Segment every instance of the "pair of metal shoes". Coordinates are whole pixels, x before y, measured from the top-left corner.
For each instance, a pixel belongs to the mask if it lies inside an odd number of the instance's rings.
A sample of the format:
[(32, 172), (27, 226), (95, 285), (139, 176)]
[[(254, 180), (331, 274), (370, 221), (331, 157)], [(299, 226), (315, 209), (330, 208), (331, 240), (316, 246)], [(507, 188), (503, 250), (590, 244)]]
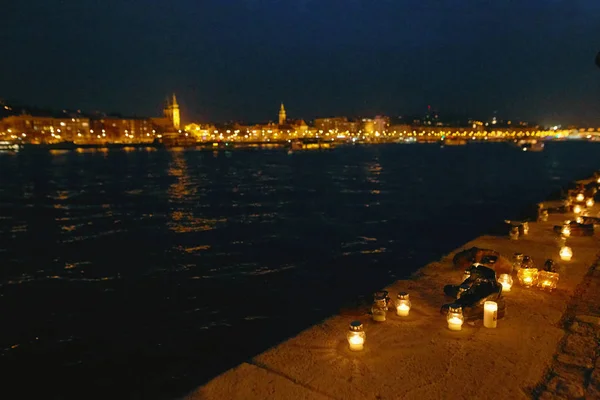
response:
[(471, 322), (479, 319), (483, 319), (484, 309), (484, 303), (487, 301), (493, 301), (497, 303), (498, 307), (497, 319), (504, 318), (506, 307), (505, 300), (502, 294), (502, 285), (497, 282), (496, 278), (496, 274), (493, 269), (480, 265), (475, 264), (469, 268), (470, 276), (460, 285), (446, 285), (443, 292), (448, 296), (457, 299), (451, 303), (443, 305), (440, 312), (445, 315), (451, 305), (454, 307), (458, 305), (462, 307), (463, 315), (466, 322)]

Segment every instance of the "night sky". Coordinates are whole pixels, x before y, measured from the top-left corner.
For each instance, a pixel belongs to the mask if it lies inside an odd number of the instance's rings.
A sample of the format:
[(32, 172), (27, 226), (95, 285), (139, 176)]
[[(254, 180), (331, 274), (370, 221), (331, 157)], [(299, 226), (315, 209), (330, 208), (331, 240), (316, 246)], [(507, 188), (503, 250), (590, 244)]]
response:
[(64, 0), (21, 0), (3, 2), (0, 14), (0, 98), (48, 107), (93, 110), (150, 116), (160, 114), (165, 96), (176, 91), (182, 105), (184, 121), (275, 120), (280, 101), (285, 102), (289, 117), (311, 119), (318, 116), (397, 115), (424, 113), (429, 103), (443, 115), (455, 114), (489, 118), (495, 110), (500, 118), (536, 120), (541, 123), (600, 124), (600, 70), (593, 61), (600, 48), (600, 0), (198, 0)]

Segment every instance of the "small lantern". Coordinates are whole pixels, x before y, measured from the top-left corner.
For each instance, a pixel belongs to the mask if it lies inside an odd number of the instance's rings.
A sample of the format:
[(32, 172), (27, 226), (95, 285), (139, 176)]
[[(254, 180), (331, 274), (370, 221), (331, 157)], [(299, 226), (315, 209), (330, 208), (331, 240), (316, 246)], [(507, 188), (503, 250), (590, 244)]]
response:
[(373, 320), (379, 322), (383, 322), (386, 320), (387, 308), (387, 292), (382, 291), (380, 292), (376, 292), (374, 296), (374, 301), (373, 305), (371, 309), (372, 315)]
[(529, 256), (524, 256), (523, 261), (521, 268), (518, 272), (517, 276), (521, 285), (528, 288), (534, 285), (536, 281), (538, 273), (538, 269), (534, 268), (534, 264)]
[(527, 235), (529, 231), (529, 226), (528, 222), (523, 222), (522, 226), (522, 230), (524, 235)]
[(586, 201), (586, 207), (593, 207), (594, 205), (594, 200), (592, 198), (588, 198)]
[(458, 289), (457, 295), (457, 299), (459, 299), (464, 293), (470, 289), (470, 285), (468, 284), (461, 284)]
[(347, 338), (349, 345), (350, 350), (355, 351), (359, 351), (363, 350), (366, 338), (366, 334), (364, 331), (362, 323), (359, 321), (352, 321), (350, 324), (349, 330), (347, 334)]
[(573, 207), (573, 213), (576, 214), (576, 215), (581, 213), (582, 211), (582, 207), (578, 204)]
[(515, 253), (514, 252), (512, 262), (513, 260), (513, 269), (514, 271), (518, 271), (521, 267), (523, 260), (523, 254), (521, 253)]
[(518, 240), (519, 233), (519, 229), (518, 226), (512, 226), (510, 230), (509, 235), (510, 240)]
[(484, 306), (484, 316), (483, 321), (484, 327), (489, 328), (497, 328), (497, 316), (498, 306), (496, 302), (492, 301), (485, 301)]
[(500, 283), (501, 284), (503, 289), (502, 292), (510, 292), (513, 284), (513, 280), (512, 277), (508, 274), (501, 274), (498, 279), (498, 283)]
[(585, 197), (583, 193), (578, 193), (576, 196), (576, 201), (579, 202), (583, 202)]
[(541, 210), (539, 214), (539, 220), (542, 222), (547, 222), (549, 217), (548, 210)]
[(569, 237), (571, 233), (570, 225), (566, 224), (562, 226), (561, 234), (565, 237)]
[(573, 252), (571, 248), (567, 246), (563, 246), (560, 250), (559, 255), (562, 261), (570, 261), (573, 255)]
[(447, 314), (447, 318), (448, 328), (453, 331), (460, 331), (464, 322), (464, 318), (461, 305), (455, 304), (451, 304)]
[(555, 271), (554, 262), (553, 260), (547, 260), (544, 267), (544, 270), (539, 273), (538, 278), (538, 282), (537, 286), (543, 290), (547, 290), (551, 291), (554, 289), (556, 289), (559, 278), (559, 273)]
[(396, 307), (397, 315), (400, 316), (404, 317), (409, 315), (409, 312), (411, 307), (411, 303), (409, 299), (409, 294), (405, 292), (400, 292), (397, 297), (396, 303)]

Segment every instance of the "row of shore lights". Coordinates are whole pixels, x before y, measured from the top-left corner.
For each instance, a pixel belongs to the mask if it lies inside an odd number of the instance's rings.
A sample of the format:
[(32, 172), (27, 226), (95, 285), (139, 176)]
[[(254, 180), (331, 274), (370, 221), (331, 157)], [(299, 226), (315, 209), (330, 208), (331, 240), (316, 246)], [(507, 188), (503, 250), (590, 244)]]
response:
[[(526, 288), (530, 288), (536, 285), (539, 289), (551, 291), (556, 288), (559, 278), (559, 273), (554, 271), (550, 268), (540, 271), (535, 267), (531, 258), (520, 253), (514, 253), (513, 258), (513, 270), (517, 272), (517, 277), (520, 285)], [(352, 321), (347, 335), (350, 351), (363, 351), (366, 335), (361, 321)], [(460, 331), (465, 321), (461, 306), (454, 307), (450, 306), (447, 315), (448, 329), (452, 331)], [(485, 328), (496, 328), (498, 305), (493, 301), (485, 301), (483, 324)], [(384, 295), (376, 295), (375, 304), (372, 310), (373, 320), (379, 322), (386, 321), (386, 291)], [(395, 304), (397, 316), (408, 317), (411, 307), (408, 293), (402, 292), (398, 294)], [(513, 279), (510, 274), (501, 274), (498, 279), (504, 293), (510, 292), (513, 285)], [(509, 234), (510, 239), (516, 240), (520, 234), (527, 235), (529, 231), (529, 223), (523, 222), (520, 231), (518, 226), (513, 227)], [(560, 260), (568, 262), (573, 258), (573, 250), (564, 244), (559, 251)], [(570, 221), (566, 221), (561, 231), (563, 238), (570, 237)], [(582, 223), (581, 215), (582, 211), (581, 206), (575, 205), (573, 211), (578, 217), (577, 223)], [(590, 198), (585, 201), (586, 206), (591, 208), (594, 204), (594, 200)], [(576, 201), (581, 202), (585, 200), (584, 195), (580, 193), (576, 197)], [(547, 211), (541, 213), (542, 221), (547, 221)], [(463, 276), (463, 283), (469, 276), (470, 272), (466, 270)], [(545, 265), (549, 267), (553, 264), (549, 259)], [(459, 290), (459, 297), (463, 290)], [(600, 177), (597, 181), (600, 185)]]

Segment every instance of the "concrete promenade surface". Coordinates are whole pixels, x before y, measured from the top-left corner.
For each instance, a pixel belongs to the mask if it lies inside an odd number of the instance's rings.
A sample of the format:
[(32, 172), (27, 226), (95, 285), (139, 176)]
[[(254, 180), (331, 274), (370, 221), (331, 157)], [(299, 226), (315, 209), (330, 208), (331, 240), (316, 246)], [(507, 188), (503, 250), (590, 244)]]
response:
[[(365, 309), (353, 315), (337, 315), (300, 333), (296, 336), (217, 377), (187, 396), (187, 400), (242, 399), (419, 399), (531, 399), (536, 388), (545, 387), (555, 356), (566, 334), (561, 319), (565, 315), (576, 289), (597, 259), (599, 247), (598, 232), (592, 237), (571, 237), (566, 241), (575, 254), (570, 262), (559, 261), (557, 236), (551, 228), (567, 219), (574, 219), (573, 214), (550, 214), (548, 222), (530, 223), (530, 233), (516, 241), (503, 237), (481, 236), (456, 251), (473, 246), (497, 250), (509, 260), (516, 251), (530, 256), (540, 270), (547, 258), (557, 260), (560, 277), (557, 290), (551, 293), (534, 288), (527, 289), (520, 286), (515, 274), (512, 291), (504, 294), (506, 301), (506, 316), (498, 321), (496, 329), (483, 328), (481, 320), (472, 325), (465, 323), (461, 332), (448, 331), (445, 317), (439, 313), (441, 305), (453, 301), (442, 294), (444, 284), (461, 282), (463, 271), (452, 266), (453, 253), (422, 268), (411, 279), (399, 281), (386, 288), (394, 300), (398, 291), (408, 291), (413, 305), (409, 317), (397, 317), (393, 308), (388, 312), (387, 321), (381, 323), (373, 322)], [(367, 335), (364, 352), (350, 352), (346, 338), (349, 322), (355, 319), (362, 321)], [(596, 216), (600, 208), (594, 205), (590, 215)], [(547, 394), (547, 398), (567, 398)]]

